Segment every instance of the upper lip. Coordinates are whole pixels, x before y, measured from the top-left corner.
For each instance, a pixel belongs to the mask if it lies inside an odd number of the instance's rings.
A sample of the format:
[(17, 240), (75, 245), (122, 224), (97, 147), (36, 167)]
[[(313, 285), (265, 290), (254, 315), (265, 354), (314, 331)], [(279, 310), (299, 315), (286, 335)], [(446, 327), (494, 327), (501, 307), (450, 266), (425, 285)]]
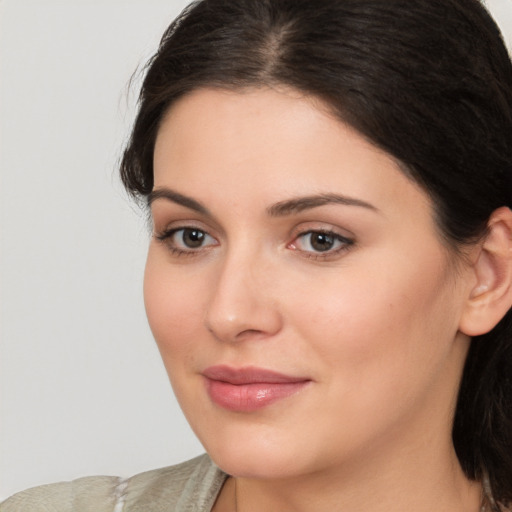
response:
[(249, 366), (245, 367), (236, 368), (224, 365), (219, 365), (206, 368), (202, 373), (208, 379), (225, 382), (236, 385), (260, 383), (272, 383), (276, 384), (283, 383), (291, 383), (308, 381), (311, 379), (304, 377), (296, 377), (287, 375), (267, 369)]

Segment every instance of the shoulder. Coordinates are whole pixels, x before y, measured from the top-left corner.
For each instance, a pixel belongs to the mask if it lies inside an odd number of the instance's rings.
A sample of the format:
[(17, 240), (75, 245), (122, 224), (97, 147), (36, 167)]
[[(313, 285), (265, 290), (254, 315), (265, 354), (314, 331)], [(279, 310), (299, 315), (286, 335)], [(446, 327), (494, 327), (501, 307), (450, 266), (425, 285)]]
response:
[(40, 486), (18, 493), (0, 504), (0, 512), (161, 512), (189, 510), (190, 504), (194, 504), (194, 510), (209, 511), (213, 505), (217, 495), (227, 476), (217, 467), (206, 454), (181, 464), (142, 473), (127, 479), (106, 476), (86, 477), (72, 481)]
[(221, 488), (227, 476), (211, 460), (206, 454), (196, 458), (178, 465), (142, 473), (122, 482), (120, 492), (121, 500), (124, 505), (121, 512), (163, 512), (192, 510), (189, 504), (194, 504), (194, 511), (210, 511)]
[(35, 487), (16, 494), (0, 504), (0, 512), (70, 512), (76, 510), (87, 512), (95, 510), (95, 512), (114, 511), (115, 497), (114, 491), (119, 480), (115, 477), (98, 476), (81, 478), (70, 482), (63, 482)]

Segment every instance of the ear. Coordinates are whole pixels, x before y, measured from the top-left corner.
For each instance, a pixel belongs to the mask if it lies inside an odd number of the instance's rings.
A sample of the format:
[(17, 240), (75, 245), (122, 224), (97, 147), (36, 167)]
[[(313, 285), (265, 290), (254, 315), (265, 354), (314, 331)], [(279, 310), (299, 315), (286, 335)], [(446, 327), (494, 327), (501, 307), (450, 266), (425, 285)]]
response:
[(512, 306), (512, 211), (505, 206), (494, 211), (489, 219), (485, 239), (478, 246), (472, 258), (473, 263), (471, 269), (473, 279), (467, 300), (460, 319), (459, 330), (469, 336), (475, 336), (487, 333), (494, 328)]

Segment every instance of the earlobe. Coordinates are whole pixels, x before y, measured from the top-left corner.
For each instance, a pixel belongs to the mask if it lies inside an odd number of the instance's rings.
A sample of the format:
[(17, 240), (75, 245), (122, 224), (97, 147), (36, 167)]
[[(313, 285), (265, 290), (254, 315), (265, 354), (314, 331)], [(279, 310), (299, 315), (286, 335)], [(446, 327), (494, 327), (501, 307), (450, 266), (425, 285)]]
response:
[(469, 336), (475, 336), (487, 333), (494, 328), (512, 306), (512, 211), (505, 206), (494, 211), (489, 220), (485, 239), (479, 244), (472, 268), (474, 280), (460, 320), (459, 330)]

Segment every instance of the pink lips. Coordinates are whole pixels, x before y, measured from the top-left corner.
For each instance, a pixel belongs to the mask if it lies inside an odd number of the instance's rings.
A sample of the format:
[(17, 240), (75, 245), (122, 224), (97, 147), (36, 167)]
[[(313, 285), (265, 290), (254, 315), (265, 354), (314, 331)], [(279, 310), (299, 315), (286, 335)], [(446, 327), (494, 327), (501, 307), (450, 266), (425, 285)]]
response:
[(213, 366), (206, 369), (203, 374), (206, 379), (206, 386), (209, 396), (213, 402), (222, 407), (231, 411), (248, 412), (260, 409), (296, 393), (308, 384), (312, 380), (302, 377), (296, 378), (271, 371), (254, 367), (234, 368), (226, 366)]

